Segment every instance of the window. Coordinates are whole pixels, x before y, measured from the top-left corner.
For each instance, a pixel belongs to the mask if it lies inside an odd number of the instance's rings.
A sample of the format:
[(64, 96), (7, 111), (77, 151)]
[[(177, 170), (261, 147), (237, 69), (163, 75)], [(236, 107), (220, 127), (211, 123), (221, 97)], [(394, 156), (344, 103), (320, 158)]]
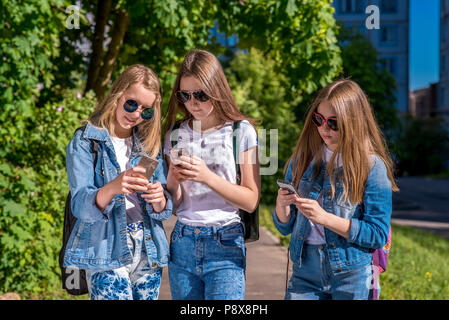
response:
[(444, 108), (445, 106), (444, 107), (445, 101), (445, 87), (441, 86), (440, 87), (438, 99), (439, 103), (439, 108)]
[(383, 62), (383, 68), (392, 74), (392, 76), (396, 78), (397, 77), (398, 67), (398, 61), (397, 57), (382, 57), (381, 59)]
[(384, 13), (397, 13), (398, 11), (398, 0), (382, 0), (381, 3), (381, 11), (380, 9), (381, 14)]
[(441, 72), (444, 73), (446, 72), (446, 55), (444, 54), (442, 54), (441, 59)]
[(441, 33), (440, 38), (441, 36), (441, 41), (444, 42), (447, 40), (447, 30), (449, 26), (449, 24), (448, 20), (443, 20), (441, 24)]
[(396, 45), (398, 41), (398, 30), (397, 26), (391, 25), (385, 25), (381, 27), (380, 34), (380, 43), (383, 45)]
[(364, 0), (340, 0), (339, 7), (339, 13), (364, 13)]
[(345, 28), (351, 36), (356, 36), (359, 34), (365, 33), (366, 28), (365, 27), (364, 25), (354, 24), (347, 24), (346, 23)]

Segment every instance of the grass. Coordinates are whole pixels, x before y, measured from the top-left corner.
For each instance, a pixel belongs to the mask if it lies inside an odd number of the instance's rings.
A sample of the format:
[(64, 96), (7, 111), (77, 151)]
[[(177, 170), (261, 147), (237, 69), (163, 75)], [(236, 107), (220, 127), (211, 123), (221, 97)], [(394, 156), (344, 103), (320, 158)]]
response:
[(437, 174), (431, 174), (427, 175), (428, 178), (435, 179), (449, 179), (449, 168), (447, 169), (446, 169)]
[[(392, 224), (392, 245), (388, 261), (387, 271), (380, 275), (381, 292), (380, 299), (385, 300), (449, 300), (449, 240), (438, 236), (431, 233), (414, 228)], [(282, 236), (275, 227), (272, 220), (272, 207), (260, 206), (260, 225), (264, 227), (278, 237), (284, 246), (288, 246), (290, 236)]]

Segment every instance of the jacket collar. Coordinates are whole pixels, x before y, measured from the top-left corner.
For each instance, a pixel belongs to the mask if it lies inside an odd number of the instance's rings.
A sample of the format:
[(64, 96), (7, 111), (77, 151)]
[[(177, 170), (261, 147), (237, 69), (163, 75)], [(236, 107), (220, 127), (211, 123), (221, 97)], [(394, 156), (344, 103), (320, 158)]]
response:
[[(84, 131), (83, 136), (84, 138), (96, 140), (100, 141), (104, 141), (108, 144), (112, 144), (108, 130), (106, 128), (102, 128), (95, 126), (90, 122), (88, 122)], [(143, 147), (138, 137), (137, 131), (137, 127), (133, 127), (133, 149), (135, 149), (139, 154), (143, 149)]]

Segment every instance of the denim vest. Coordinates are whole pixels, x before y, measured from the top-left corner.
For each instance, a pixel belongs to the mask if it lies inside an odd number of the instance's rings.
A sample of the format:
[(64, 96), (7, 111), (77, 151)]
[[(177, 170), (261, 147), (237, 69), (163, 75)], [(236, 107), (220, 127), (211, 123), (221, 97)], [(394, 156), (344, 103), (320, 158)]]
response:
[[(127, 242), (127, 220), (125, 202), (125, 196), (121, 194), (116, 195), (103, 211), (96, 206), (95, 199), (99, 189), (117, 177), (121, 172), (110, 136), (107, 130), (96, 127), (88, 123), (84, 130), (77, 130), (73, 138), (68, 145), (66, 151), (66, 164), (69, 185), (72, 197), (71, 201), (73, 214), (77, 219), (67, 244), (64, 259), (64, 266), (98, 270), (110, 270), (132, 263), (132, 258)], [(144, 218), (144, 240), (147, 251), (149, 262), (152, 267), (162, 267), (168, 265), (169, 255), (169, 248), (162, 222), (171, 216), (173, 209), (172, 197), (166, 190), (166, 184), (167, 166), (160, 152), (157, 157), (159, 164), (149, 182), (159, 181), (163, 186), (167, 202), (165, 210), (159, 213), (154, 213), (152, 207), (138, 194)], [(131, 167), (135, 167), (140, 159), (141, 145), (134, 129), (133, 134), (134, 141), (130, 157)], [(93, 163), (90, 138), (98, 141), (98, 153), (95, 169)]]
[[(303, 197), (316, 200), (323, 190), (323, 209), (328, 212), (351, 221), (350, 233), (347, 239), (324, 227), (326, 242), (326, 247), (328, 251), (332, 272), (338, 273), (356, 269), (372, 263), (372, 253), (375, 249), (383, 247), (387, 242), (388, 238), (392, 206), (392, 200), (391, 185), (384, 162), (378, 156), (371, 156), (372, 163), (365, 187), (362, 204), (352, 204), (349, 200), (344, 202), (342, 180), (335, 178), (335, 194), (332, 200), (330, 178), (325, 168), (327, 163), (322, 163), (317, 177), (313, 178), (316, 164), (312, 161), (301, 178), (298, 189), (299, 194)], [(285, 223), (281, 223), (273, 210), (273, 219), (276, 227), (282, 235), (292, 234), (290, 242), (290, 257), (295, 264), (301, 266), (301, 258), (304, 242), (310, 231), (310, 225), (307, 218), (297, 210), (296, 205), (290, 205), (290, 220)], [(290, 162), (284, 179), (292, 183), (292, 161)], [(335, 174), (336, 178), (341, 171), (341, 166)]]

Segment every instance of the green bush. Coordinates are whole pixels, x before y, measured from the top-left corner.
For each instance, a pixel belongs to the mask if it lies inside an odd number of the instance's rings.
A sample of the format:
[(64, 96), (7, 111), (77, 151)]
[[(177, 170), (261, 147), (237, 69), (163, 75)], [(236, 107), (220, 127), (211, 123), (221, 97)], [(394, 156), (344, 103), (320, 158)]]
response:
[(448, 160), (449, 148), (449, 133), (446, 121), (440, 118), (435, 118), (421, 119), (408, 116), (403, 119), (397, 138), (394, 141), (392, 151), (397, 156), (398, 164), (398, 171), (399, 175), (416, 175), (435, 174), (441, 172), (444, 168), (444, 162)]
[[(274, 150), (270, 147), (270, 129), (278, 129), (278, 138), (277, 143), (278, 155), (271, 160), (279, 166), (274, 175), (262, 175), (262, 192), (261, 203), (270, 204), (276, 199), (278, 187), (275, 179), (283, 177), (283, 169), (285, 162), (292, 154), (302, 126), (302, 122), (297, 121), (293, 112), (301, 99), (300, 95), (293, 101), (289, 101), (287, 78), (276, 71), (274, 61), (264, 56), (257, 49), (252, 49), (247, 53), (239, 52), (230, 64), (230, 68), (226, 70), (228, 80), (237, 104), (242, 112), (246, 115), (262, 122), (258, 129), (265, 129), (267, 134), (264, 142), (259, 135), (259, 154), (265, 154), (268, 158)], [(268, 167), (268, 164), (261, 163), (261, 167)]]
[(40, 296), (41, 297), (52, 296), (54, 289), (60, 287), (59, 278), (58, 256), (61, 245), (63, 212), (68, 189), (65, 165), (65, 149), (80, 121), (86, 119), (93, 109), (95, 101), (91, 95), (81, 98), (78, 94), (68, 92), (60, 104), (47, 104), (33, 110), (31, 115), (21, 122), (25, 124), (9, 142), (9, 152), (0, 156), (0, 231), (0, 287), (4, 291), (16, 291), (24, 297)]

